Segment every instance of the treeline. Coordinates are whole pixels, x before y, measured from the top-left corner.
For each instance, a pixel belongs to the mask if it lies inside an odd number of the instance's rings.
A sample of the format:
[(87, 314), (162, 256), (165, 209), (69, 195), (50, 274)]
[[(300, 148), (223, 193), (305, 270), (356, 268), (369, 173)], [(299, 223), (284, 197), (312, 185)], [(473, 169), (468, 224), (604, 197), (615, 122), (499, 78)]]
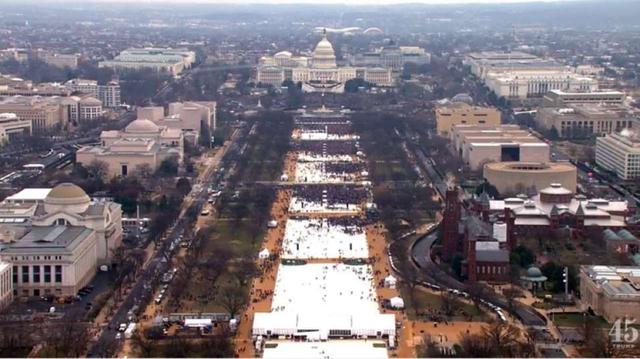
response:
[(247, 145), (238, 160), (239, 166), (230, 181), (234, 183), (242, 182), (265, 181), (270, 181), (277, 180), (282, 172), (283, 166), (283, 158), (290, 148), (290, 138), (293, 127), (293, 119), (291, 115), (281, 112), (266, 112), (260, 116), (254, 125), (253, 133), (247, 140)]
[(439, 205), (434, 199), (434, 191), (429, 187), (419, 182), (417, 176), (402, 147), (402, 138), (398, 135), (404, 132), (404, 124), (403, 120), (392, 115), (371, 113), (364, 113), (353, 117), (354, 128), (360, 136), (360, 142), (368, 159), (369, 175), (373, 182), (374, 199), (380, 211), (381, 217), (390, 233), (395, 238), (412, 227), (416, 226), (435, 211)]

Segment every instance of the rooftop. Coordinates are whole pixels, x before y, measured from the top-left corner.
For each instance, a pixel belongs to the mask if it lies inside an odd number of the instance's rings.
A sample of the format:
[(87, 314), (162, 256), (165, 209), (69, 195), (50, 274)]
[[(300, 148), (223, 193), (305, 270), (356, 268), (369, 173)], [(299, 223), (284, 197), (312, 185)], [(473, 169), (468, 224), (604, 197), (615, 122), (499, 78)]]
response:
[(38, 201), (43, 201), (45, 199), (52, 189), (50, 188), (26, 188), (6, 198), (5, 201), (12, 202), (20, 202), (27, 201), (31, 202)]
[(20, 253), (33, 249), (40, 251), (44, 250), (55, 251), (70, 251), (75, 247), (83, 240), (92, 234), (93, 230), (84, 227), (68, 226), (47, 226), (45, 227), (31, 227), (29, 232), (15, 242), (9, 245), (5, 248), (4, 252), (9, 253), (15, 252)]

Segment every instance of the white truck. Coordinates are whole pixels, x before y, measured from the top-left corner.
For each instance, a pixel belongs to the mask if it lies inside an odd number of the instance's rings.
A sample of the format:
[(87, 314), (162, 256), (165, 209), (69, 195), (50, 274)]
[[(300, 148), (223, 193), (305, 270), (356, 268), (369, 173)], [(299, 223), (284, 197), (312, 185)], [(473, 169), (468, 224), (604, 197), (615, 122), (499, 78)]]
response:
[(132, 323), (134, 322), (130, 323), (124, 333), (125, 333), (125, 337), (126, 339), (130, 339), (133, 335), (136, 329), (136, 323)]

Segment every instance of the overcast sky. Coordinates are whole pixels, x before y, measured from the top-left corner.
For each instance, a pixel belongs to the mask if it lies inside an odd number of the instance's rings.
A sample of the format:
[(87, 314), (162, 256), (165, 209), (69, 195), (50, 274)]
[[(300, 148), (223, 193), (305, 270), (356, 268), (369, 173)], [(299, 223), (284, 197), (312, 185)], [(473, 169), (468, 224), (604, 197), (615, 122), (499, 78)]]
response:
[[(432, 4), (454, 4), (477, 3), (489, 3), (493, 4), (508, 3), (545, 2), (572, 1), (581, 1), (579, 0), (89, 0), (85, 2), (110, 2), (145, 3), (200, 3), (223, 4), (269, 4), (273, 3), (278, 4), (334, 4), (357, 5), (401, 4), (411, 3)], [(60, 2), (66, 0), (43, 0), (51, 2)]]

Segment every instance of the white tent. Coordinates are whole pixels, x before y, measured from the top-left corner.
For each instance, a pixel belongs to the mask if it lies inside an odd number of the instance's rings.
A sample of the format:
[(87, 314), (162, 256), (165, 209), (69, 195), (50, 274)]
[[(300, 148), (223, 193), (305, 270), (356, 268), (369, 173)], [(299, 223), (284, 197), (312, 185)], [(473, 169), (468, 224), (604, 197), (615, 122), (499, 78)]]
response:
[(259, 258), (261, 259), (265, 259), (269, 258), (270, 253), (269, 252), (266, 248), (259, 252)]
[(399, 309), (403, 309), (404, 307), (404, 302), (402, 298), (400, 297), (394, 297), (390, 299), (390, 305), (392, 308)]
[(278, 224), (279, 223), (275, 220), (270, 220), (267, 225), (268, 228), (276, 228)]
[(286, 174), (282, 174), (280, 178), (281, 181), (288, 181), (288, 175)]
[(212, 321), (209, 317), (209, 319), (199, 319), (196, 318), (192, 319), (185, 319), (184, 324), (185, 327), (194, 328), (200, 328), (209, 327), (212, 325)]
[(394, 289), (396, 288), (397, 280), (394, 276), (390, 275), (384, 279), (384, 286), (388, 288)]

